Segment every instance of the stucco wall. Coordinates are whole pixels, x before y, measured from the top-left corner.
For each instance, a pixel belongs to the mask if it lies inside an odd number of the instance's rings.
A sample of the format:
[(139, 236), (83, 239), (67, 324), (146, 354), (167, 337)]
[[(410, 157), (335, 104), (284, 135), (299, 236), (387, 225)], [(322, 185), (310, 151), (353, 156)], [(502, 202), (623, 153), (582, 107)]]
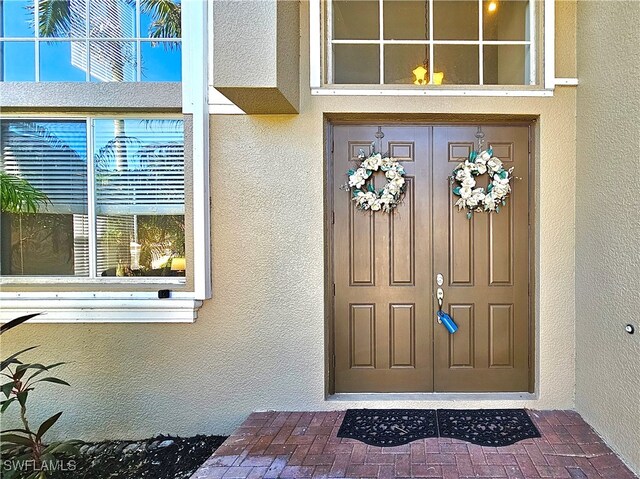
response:
[[(165, 324), (26, 325), (3, 336), (3, 353), (36, 343), (43, 346), (30, 357), (43, 361), (73, 361), (59, 372), (74, 385), (65, 396), (63, 388), (45, 387), (34, 395), (44, 406), (42, 416), (58, 410), (66, 410), (56, 431), (88, 439), (147, 436), (159, 432), (182, 434), (229, 432), (252, 410), (277, 409), (313, 410), (354, 407), (446, 407), (452, 404), (438, 401), (372, 402), (324, 401), (324, 369), (323, 134), (323, 113), (330, 112), (473, 114), (522, 114), (539, 116), (537, 146), (538, 219), (536, 272), (538, 400), (514, 401), (459, 401), (456, 407), (490, 407), (573, 408), (574, 404), (574, 332), (575, 120), (576, 94), (574, 88), (558, 88), (553, 98), (335, 97), (311, 97), (308, 86), (308, 4), (301, 4), (301, 115), (213, 117), (211, 133), (213, 151), (211, 170), (214, 298), (203, 305), (196, 324), (169, 325)], [(576, 20), (571, 14), (558, 17), (560, 42), (571, 36)], [(576, 64), (572, 54), (558, 59), (559, 66)]]
[[(603, 1), (599, 2), (579, 2), (578, 12), (579, 68), (580, 85), (578, 89), (578, 155), (576, 217), (576, 267), (577, 409), (628, 462), (640, 473), (640, 289), (640, 216), (637, 197), (640, 186), (638, 176), (630, 173), (640, 169), (640, 126), (640, 46), (637, 29), (640, 22), (640, 2)], [(635, 324), (636, 334), (632, 336), (623, 331), (626, 323)]]

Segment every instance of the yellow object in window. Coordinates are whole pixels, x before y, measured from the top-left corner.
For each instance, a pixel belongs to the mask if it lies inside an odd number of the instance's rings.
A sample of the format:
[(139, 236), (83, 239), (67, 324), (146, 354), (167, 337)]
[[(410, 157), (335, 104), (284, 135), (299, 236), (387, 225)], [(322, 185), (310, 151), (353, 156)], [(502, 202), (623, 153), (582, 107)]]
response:
[[(425, 85), (429, 84), (429, 75), (428, 68), (425, 67), (428, 65), (420, 65), (411, 72), (415, 75), (414, 85)], [(433, 84), (437, 85), (441, 85), (444, 77), (444, 72), (434, 72), (433, 77)]]

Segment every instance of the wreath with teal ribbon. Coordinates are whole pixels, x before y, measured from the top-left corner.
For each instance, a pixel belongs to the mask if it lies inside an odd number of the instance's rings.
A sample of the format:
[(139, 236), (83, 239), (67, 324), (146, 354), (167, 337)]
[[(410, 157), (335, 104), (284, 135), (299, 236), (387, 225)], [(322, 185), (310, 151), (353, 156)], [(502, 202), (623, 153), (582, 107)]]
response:
[[(500, 207), (506, 205), (506, 200), (510, 193), (513, 168), (505, 170), (502, 161), (493, 155), (493, 150), (490, 148), (479, 152), (472, 151), (467, 159), (455, 168), (450, 178), (454, 184), (453, 193), (460, 197), (455, 204), (460, 210), (467, 209), (467, 218), (471, 218), (474, 212), (486, 211), (499, 213)], [(485, 174), (488, 178), (487, 188), (477, 187), (477, 180)]]

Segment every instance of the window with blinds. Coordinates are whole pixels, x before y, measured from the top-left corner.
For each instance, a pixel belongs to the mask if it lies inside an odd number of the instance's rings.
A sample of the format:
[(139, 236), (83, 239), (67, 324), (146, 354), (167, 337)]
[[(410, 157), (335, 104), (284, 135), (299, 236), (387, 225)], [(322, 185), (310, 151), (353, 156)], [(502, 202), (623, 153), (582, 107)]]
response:
[(49, 201), (33, 214), (19, 214), (3, 211), (1, 219), (0, 263), (2, 275), (37, 276), (41, 275), (95, 277), (185, 276), (184, 180), (184, 148), (183, 121), (175, 119), (85, 118), (80, 120), (43, 120), (7, 119), (0, 122), (1, 169), (6, 173), (24, 178), (34, 187), (47, 195)]

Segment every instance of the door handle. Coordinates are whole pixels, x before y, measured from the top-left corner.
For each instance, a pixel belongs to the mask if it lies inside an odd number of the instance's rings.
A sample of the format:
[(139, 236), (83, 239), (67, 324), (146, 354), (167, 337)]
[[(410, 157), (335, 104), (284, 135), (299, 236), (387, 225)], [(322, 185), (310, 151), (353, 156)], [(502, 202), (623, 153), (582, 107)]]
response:
[[(442, 273), (438, 273), (436, 276), (436, 283), (438, 286), (436, 293), (436, 295), (438, 303), (438, 310), (441, 311), (444, 297), (444, 292), (441, 286), (444, 284), (444, 278)], [(440, 317), (437, 314), (437, 319), (438, 323), (441, 323)]]

